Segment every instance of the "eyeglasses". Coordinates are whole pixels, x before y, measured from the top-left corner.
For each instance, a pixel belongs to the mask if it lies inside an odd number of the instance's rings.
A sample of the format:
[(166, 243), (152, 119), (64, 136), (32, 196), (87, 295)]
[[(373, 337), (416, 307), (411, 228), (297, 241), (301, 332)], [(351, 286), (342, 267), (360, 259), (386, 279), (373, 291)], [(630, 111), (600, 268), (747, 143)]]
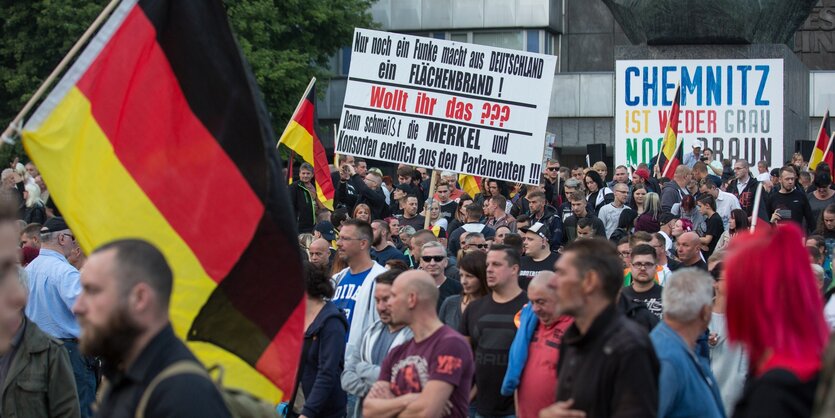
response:
[(440, 256), (423, 256), (421, 257), (422, 261), (427, 262), (427, 263), (433, 261), (437, 263), (439, 263), (445, 259), (447, 257), (443, 256), (438, 255)]
[(546, 170), (549, 171), (555, 171), (559, 170), (560, 167), (547, 167)]
[(70, 240), (74, 242), (75, 241), (75, 237), (71, 234), (63, 233), (59, 235), (61, 236), (65, 236), (70, 238)]
[(631, 264), (641, 270), (644, 270), (649, 269), (655, 266), (656, 265), (655, 263), (645, 262), (640, 262), (636, 263)]
[(631, 251), (626, 251), (624, 252), (619, 252), (620, 256), (625, 257), (627, 257), (631, 256)]
[(471, 246), (481, 249), (485, 249), (489, 247), (489, 244), (485, 243), (481, 244), (471, 244)]

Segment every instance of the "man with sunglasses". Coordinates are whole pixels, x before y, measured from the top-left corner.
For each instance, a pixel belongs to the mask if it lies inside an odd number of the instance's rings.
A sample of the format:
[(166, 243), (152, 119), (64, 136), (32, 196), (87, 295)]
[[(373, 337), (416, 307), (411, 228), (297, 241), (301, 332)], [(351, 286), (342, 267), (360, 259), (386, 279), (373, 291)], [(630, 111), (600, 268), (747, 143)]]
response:
[(78, 245), (72, 232), (62, 217), (53, 217), (46, 221), (41, 231), (41, 248), (38, 256), (25, 268), (29, 278), (29, 296), (25, 311), (26, 315), (45, 332), (53, 337), (62, 341), (70, 359), (77, 388), (82, 417), (90, 416), (92, 412), (91, 407), (95, 399), (98, 366), (95, 358), (82, 356), (78, 344), (80, 329), (72, 308), (81, 291), (80, 275), (78, 270), (69, 263), (68, 258)]
[(459, 281), (452, 280), (446, 277), (445, 273), (448, 263), (445, 249), (442, 244), (436, 241), (431, 241), (426, 243), (422, 247), (420, 261), (420, 269), (429, 274), (433, 279), (439, 291), (439, 295), (436, 310), (439, 311), (443, 302), (447, 297), (461, 294), (463, 290), (462, 286)]

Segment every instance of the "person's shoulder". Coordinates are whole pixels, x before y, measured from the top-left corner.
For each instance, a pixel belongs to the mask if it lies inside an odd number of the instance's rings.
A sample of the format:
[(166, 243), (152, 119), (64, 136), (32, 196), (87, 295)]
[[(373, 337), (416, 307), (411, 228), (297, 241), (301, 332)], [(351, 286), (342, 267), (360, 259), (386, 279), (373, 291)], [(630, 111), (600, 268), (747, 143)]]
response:
[(624, 314), (618, 314), (611, 325), (613, 331), (609, 336), (607, 343), (607, 347), (611, 350), (623, 353), (630, 351), (637, 350), (653, 349), (652, 343), (646, 330), (636, 323), (630, 320)]
[(150, 397), (146, 411), (146, 416), (210, 417), (232, 417), (218, 388), (207, 374), (184, 373), (173, 376), (161, 381)]

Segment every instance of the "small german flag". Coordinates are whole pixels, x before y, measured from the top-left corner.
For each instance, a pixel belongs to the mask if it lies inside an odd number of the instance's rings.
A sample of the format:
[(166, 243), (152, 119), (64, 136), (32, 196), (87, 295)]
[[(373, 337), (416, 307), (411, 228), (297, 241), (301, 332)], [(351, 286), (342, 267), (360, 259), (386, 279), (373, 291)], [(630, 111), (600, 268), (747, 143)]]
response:
[(662, 174), (662, 177), (670, 178), (680, 164), (683, 160), (683, 153), (677, 137), (677, 133), (679, 121), (680, 99), (680, 85), (677, 87), (673, 105), (667, 119), (667, 125), (664, 132), (664, 136), (659, 154), (657, 163)]
[(810, 158), (809, 165), (809, 170), (815, 170), (820, 162), (825, 162), (830, 165), (830, 169), (835, 169), (833, 166), (833, 150), (829, 149), (831, 146), (830, 138), (832, 137), (832, 131), (830, 125), (830, 118), (829, 112), (828, 108), (822, 120), (815, 143), (815, 147)]
[(315, 131), (314, 119), (315, 107), (315, 78), (310, 84), (305, 94), (302, 98), (278, 143), (286, 146), (298, 155), (306, 162), (312, 165), (314, 169), (314, 179), (316, 184), (317, 198), (328, 209), (333, 210), (333, 202), (335, 190), (332, 182), (325, 150)]
[(124, 0), (24, 127), (23, 141), (85, 252), (117, 238), (143, 238), (162, 250), (176, 275), (170, 313), (175, 332), (206, 365), (220, 364), (225, 367), (227, 384), (247, 390), (264, 399), (278, 400), (291, 394), (303, 338), (304, 296), (300, 254), (291, 209), (272, 130), (260, 94), (229, 27), (221, 0)]

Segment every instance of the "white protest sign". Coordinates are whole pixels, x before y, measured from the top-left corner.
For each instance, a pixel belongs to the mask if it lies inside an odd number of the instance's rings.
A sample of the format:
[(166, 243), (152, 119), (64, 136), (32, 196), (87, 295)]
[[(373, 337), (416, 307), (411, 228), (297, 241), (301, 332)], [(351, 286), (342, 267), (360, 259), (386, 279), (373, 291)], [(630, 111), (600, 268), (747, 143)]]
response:
[(556, 60), (554, 56), (357, 28), (353, 38), (351, 64), (336, 144), (336, 153), (530, 184), (538, 183), (542, 172), (543, 148)]
[(761, 160), (780, 166), (783, 156), (783, 61), (779, 59), (755, 59), (751, 60), (625, 60), (616, 62), (615, 164), (630, 166), (648, 162), (658, 153), (677, 84), (681, 83), (681, 103), (679, 121), (679, 140), (683, 140), (683, 154), (691, 153), (693, 145), (712, 149), (716, 159), (745, 160), (754, 165)]

